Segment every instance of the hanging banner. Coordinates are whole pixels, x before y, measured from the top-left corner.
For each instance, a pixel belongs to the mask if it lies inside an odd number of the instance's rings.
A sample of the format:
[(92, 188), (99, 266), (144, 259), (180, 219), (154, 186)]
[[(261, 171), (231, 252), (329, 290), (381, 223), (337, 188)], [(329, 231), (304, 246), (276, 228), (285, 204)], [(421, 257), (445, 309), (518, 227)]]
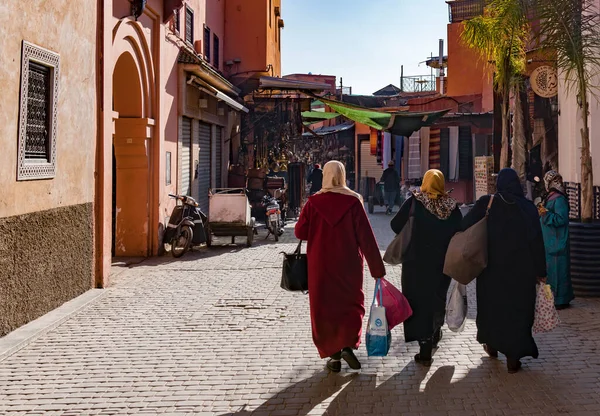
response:
[(493, 194), (495, 185), (493, 178), (494, 168), (494, 160), (493, 156), (474, 157), (474, 175), (475, 183), (476, 201), (483, 196)]
[(371, 127), (370, 134), (370, 151), (371, 155), (375, 156), (377, 153), (377, 143), (378, 131), (372, 128)]

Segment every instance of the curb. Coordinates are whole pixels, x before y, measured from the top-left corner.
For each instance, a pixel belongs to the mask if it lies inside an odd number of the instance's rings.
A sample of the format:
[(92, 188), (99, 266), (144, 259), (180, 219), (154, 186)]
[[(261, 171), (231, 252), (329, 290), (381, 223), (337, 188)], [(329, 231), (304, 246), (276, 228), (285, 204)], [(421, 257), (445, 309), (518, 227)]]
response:
[(99, 298), (106, 294), (106, 289), (92, 289), (65, 303), (59, 307), (37, 319), (32, 321), (8, 334), (0, 339), (0, 363), (4, 360), (25, 347), (40, 337), (56, 328)]

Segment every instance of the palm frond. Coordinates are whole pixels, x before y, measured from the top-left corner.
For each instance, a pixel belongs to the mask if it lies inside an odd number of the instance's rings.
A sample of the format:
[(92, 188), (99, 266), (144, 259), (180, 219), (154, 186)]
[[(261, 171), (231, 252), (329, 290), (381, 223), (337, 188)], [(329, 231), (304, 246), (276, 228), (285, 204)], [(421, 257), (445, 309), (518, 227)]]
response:
[(538, 37), (541, 45), (550, 50), (555, 51), (557, 68), (563, 74), (568, 90), (575, 89), (578, 94), (584, 93), (580, 89), (590, 90), (595, 89), (593, 79), (600, 74), (600, 17), (595, 3), (591, 0), (537, 0), (536, 7), (537, 16), (540, 20)]

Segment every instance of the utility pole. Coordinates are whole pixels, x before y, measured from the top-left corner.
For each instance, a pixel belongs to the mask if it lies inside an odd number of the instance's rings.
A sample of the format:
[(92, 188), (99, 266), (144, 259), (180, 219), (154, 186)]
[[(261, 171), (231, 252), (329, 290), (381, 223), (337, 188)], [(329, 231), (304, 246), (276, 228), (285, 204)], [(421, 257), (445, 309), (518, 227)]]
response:
[(400, 92), (404, 92), (403, 85), (403, 65), (401, 65), (401, 69), (400, 82)]
[(440, 77), (440, 93), (441, 95), (445, 95), (444, 90), (444, 78), (445, 74), (444, 67), (443, 59), (444, 47), (444, 40), (440, 38), (439, 43), (439, 59), (440, 73), (439, 71)]
[(340, 101), (343, 102), (343, 77), (340, 77)]

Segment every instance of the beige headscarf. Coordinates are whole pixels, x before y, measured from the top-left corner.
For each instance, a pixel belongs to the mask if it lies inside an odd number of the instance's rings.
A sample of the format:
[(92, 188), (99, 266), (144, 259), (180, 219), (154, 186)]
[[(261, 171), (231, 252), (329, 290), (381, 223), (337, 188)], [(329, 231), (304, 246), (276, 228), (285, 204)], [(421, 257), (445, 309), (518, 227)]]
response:
[(363, 199), (361, 195), (353, 191), (346, 186), (346, 174), (344, 165), (338, 161), (331, 161), (326, 163), (323, 169), (323, 180), (322, 189), (316, 194), (333, 193), (337, 193), (357, 197), (363, 204)]

